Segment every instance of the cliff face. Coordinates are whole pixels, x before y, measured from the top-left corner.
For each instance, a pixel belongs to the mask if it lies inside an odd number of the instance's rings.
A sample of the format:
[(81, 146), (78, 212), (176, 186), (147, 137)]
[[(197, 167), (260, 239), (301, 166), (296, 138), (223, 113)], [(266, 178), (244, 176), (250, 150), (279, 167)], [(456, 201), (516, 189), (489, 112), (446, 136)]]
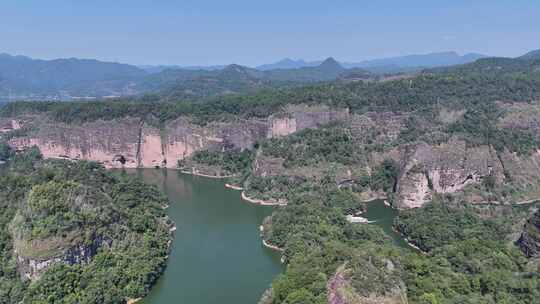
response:
[[(403, 282), (399, 282), (396, 286), (391, 286), (387, 292), (377, 292), (373, 291), (368, 294), (361, 294), (351, 285), (349, 275), (350, 270), (347, 270), (345, 266), (341, 266), (337, 271), (328, 281), (327, 286), (328, 304), (404, 304), (408, 303), (406, 294)], [(387, 265), (393, 262), (386, 261)], [(386, 282), (391, 284), (394, 282)]]
[(44, 123), (31, 135), (12, 139), (10, 144), (19, 150), (23, 150), (32, 146), (37, 146), (45, 158), (52, 158), (81, 159), (96, 161), (102, 163), (109, 168), (130, 167), (137, 167), (137, 157), (138, 151), (140, 130), (142, 126), (141, 121), (134, 119), (125, 119), (119, 122), (107, 121), (99, 121), (85, 124), (81, 126), (76, 126), (61, 124)]
[(535, 258), (540, 257), (540, 211), (537, 211), (527, 222), (524, 227), (521, 236), (517, 242), (522, 251), (529, 257), (533, 257)]
[(330, 109), (325, 106), (290, 105), (285, 109), (285, 113), (271, 117), (270, 116), (267, 136), (268, 138), (284, 136), (292, 134), (303, 129), (314, 128), (333, 122), (348, 120), (350, 116), (348, 110)]
[[(19, 118), (8, 118), (0, 121), (0, 130), (5, 133), (21, 128), (27, 122), (32, 125), (26, 135), (20, 135), (10, 139), (10, 144), (19, 150), (34, 146), (38, 146), (46, 158), (84, 159), (100, 162), (108, 168), (151, 168), (155, 167), (178, 168), (178, 162), (201, 150), (222, 151), (252, 148), (256, 142), (269, 138), (286, 136), (308, 128), (316, 128), (334, 122), (340, 122), (350, 130), (350, 135), (359, 151), (359, 158), (354, 165), (337, 168), (336, 176), (340, 176), (344, 180), (354, 180), (356, 171), (370, 172), (385, 159), (390, 158), (400, 164), (400, 174), (395, 189), (397, 207), (403, 208), (420, 207), (431, 199), (433, 195), (460, 192), (489, 178), (497, 184), (507, 182), (510, 176), (519, 197), (511, 198), (521, 201), (540, 197), (540, 187), (535, 182), (540, 176), (540, 151), (531, 155), (518, 155), (514, 153), (495, 151), (492, 146), (483, 145), (471, 147), (462, 140), (451, 138), (440, 144), (429, 144), (419, 141), (413, 144), (401, 144), (399, 137), (409, 118), (409, 114), (386, 112), (369, 112), (361, 115), (351, 114), (345, 109), (331, 109), (325, 106), (289, 105), (281, 112), (265, 119), (236, 120), (225, 122), (214, 121), (202, 126), (192, 122), (186, 117), (180, 117), (159, 129), (139, 119), (129, 118), (113, 121), (97, 121), (80, 125), (69, 125), (51, 122), (39, 117), (27, 121)], [(252, 168), (256, 176), (294, 175), (309, 178), (322, 172), (330, 165), (321, 163), (315, 168), (283, 168), (283, 159), (274, 158), (258, 153)], [(508, 113), (499, 123), (502, 127), (523, 128), (534, 131), (540, 130), (537, 116), (528, 113), (536, 109), (535, 105), (524, 108), (520, 106), (510, 106)], [(363, 146), (391, 147), (381, 151), (372, 148), (365, 153)], [(484, 201), (483, 197), (477, 196), (473, 201)]]
[[(277, 118), (271, 117), (266, 120), (254, 120), (226, 122), (212, 122), (204, 126), (197, 125), (182, 117), (168, 123), (161, 130), (138, 119), (128, 118), (115, 121), (99, 121), (77, 125), (70, 125), (47, 122), (35, 122), (37, 130), (30, 135), (11, 139), (10, 144), (19, 151), (34, 146), (39, 147), (45, 158), (59, 158), (92, 160), (103, 164), (108, 168), (146, 168), (159, 167), (176, 168), (179, 160), (187, 158), (196, 151), (205, 150), (222, 151), (230, 149), (244, 149), (251, 148), (255, 142), (269, 136), (283, 136), (307, 128), (313, 128), (337, 120), (344, 119), (349, 115), (347, 110), (332, 110), (321, 106), (315, 107), (298, 106), (286, 108), (288, 118)], [(7, 132), (20, 127), (15, 119), (8, 119), (0, 125)]]
[(467, 147), (465, 142), (452, 138), (449, 142), (434, 146), (421, 143), (411, 147), (406, 147), (402, 154), (402, 171), (397, 184), (398, 207), (403, 208), (410, 208), (419, 207), (430, 200), (433, 193), (445, 194), (461, 191), (468, 185), (478, 183), (488, 176), (492, 176), (497, 183), (502, 183), (504, 179), (504, 168), (495, 151), (486, 145), (473, 148)]
[(20, 120), (14, 119), (1, 119), (0, 117), (0, 133), (4, 133), (8, 132), (22, 128), (22, 123)]
[(89, 245), (82, 243), (66, 248), (48, 248), (52, 244), (54, 247), (54, 241), (34, 241), (28, 244), (24, 244), (29, 248), (36, 250), (38, 247), (40, 251), (47, 253), (48, 250), (56, 251), (55, 254), (48, 256), (37, 256), (27, 255), (21, 248), (22, 244), (20, 240), (16, 243), (15, 252), (18, 272), (23, 280), (29, 280), (33, 281), (38, 280), (45, 271), (51, 266), (56, 263), (63, 263), (69, 265), (73, 265), (78, 264), (83, 265), (89, 263), (94, 255), (96, 255), (99, 248), (103, 246), (108, 246), (110, 242), (106, 242), (101, 238), (96, 238), (93, 243)]

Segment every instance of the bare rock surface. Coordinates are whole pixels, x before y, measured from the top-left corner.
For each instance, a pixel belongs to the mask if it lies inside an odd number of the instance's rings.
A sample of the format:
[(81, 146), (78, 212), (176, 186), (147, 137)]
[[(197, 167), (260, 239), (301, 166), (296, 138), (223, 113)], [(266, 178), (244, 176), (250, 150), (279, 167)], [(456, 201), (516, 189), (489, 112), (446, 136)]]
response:
[(532, 257), (536, 258), (540, 257), (540, 211), (538, 211), (525, 223), (522, 234), (517, 242), (520, 248), (525, 254), (528, 257)]

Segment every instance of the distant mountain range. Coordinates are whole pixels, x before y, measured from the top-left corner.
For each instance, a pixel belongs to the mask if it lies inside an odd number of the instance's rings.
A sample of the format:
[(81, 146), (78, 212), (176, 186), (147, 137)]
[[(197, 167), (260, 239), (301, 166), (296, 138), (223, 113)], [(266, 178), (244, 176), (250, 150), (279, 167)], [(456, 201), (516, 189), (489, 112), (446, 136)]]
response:
[[(441, 52), (418, 55), (411, 55), (378, 59), (362, 61), (357, 63), (347, 62), (339, 62), (344, 68), (361, 68), (373, 72), (398, 72), (406, 70), (428, 68), (446, 66), (469, 63), (488, 56), (480, 54), (472, 53), (461, 55), (455, 52)], [(267, 64), (256, 67), (260, 70), (289, 69), (318, 66), (322, 61), (306, 61), (301, 59), (297, 60), (287, 58), (272, 64)]]
[[(110, 97), (154, 93), (180, 98), (195, 98), (207, 96), (251, 91), (267, 87), (303, 85), (309, 83), (342, 79), (353, 80), (377, 77), (378, 74), (416, 71), (427, 68), (442, 67), (468, 63), (487, 56), (475, 53), (460, 55), (454, 52), (444, 52), (419, 55), (412, 55), (363, 61), (358, 63), (340, 62), (331, 57), (323, 61), (312, 61), (285, 59), (275, 63), (262, 65), (254, 68), (239, 65), (215, 66), (193, 66), (187, 67), (173, 66), (136, 66), (125, 64), (73, 58), (67, 59), (45, 60), (32, 59), (28, 57), (0, 54), (0, 100), (28, 100), (33, 99), (66, 100)], [(519, 58), (525, 59), (540, 58), (540, 50), (525, 54)]]
[(472, 53), (461, 55), (455, 52), (442, 52), (438, 53), (434, 53), (419, 55), (411, 55), (378, 59), (370, 60), (357, 63), (345, 63), (344, 66), (346, 67), (373, 68), (389, 66), (394, 66), (398, 68), (428, 68), (461, 64), (469, 63), (488, 56), (480, 54)]
[(302, 59), (294, 60), (289, 58), (285, 58), (275, 63), (269, 64), (264, 64), (256, 67), (256, 69), (263, 71), (265, 71), (277, 69), (296, 69), (306, 67), (311, 67), (316, 66), (322, 63), (322, 61), (314, 61), (308, 62)]
[(145, 76), (146, 72), (132, 65), (73, 58), (68, 59), (40, 60), (22, 56), (13, 56), (6, 54), (0, 54), (0, 96), (16, 98), (34, 96), (39, 97), (68, 95), (73, 96), (93, 96), (124, 95), (132, 93), (130, 87), (135, 79)]

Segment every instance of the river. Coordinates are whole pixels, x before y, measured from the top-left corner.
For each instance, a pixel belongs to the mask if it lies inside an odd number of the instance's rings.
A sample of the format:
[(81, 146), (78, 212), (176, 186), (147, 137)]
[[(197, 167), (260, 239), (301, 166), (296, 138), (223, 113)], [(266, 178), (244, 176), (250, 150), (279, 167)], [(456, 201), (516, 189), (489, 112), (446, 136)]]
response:
[[(280, 254), (263, 246), (259, 233), (259, 227), (265, 217), (270, 215), (273, 207), (256, 205), (243, 201), (239, 191), (225, 188), (222, 180), (213, 179), (183, 174), (176, 170), (152, 169), (125, 170), (129, 175), (136, 175), (147, 183), (156, 185), (168, 196), (170, 203), (168, 210), (168, 216), (176, 222), (177, 228), (172, 246), (167, 268), (150, 293), (141, 303), (146, 304), (194, 304), (220, 304), (224, 303), (247, 304), (256, 304), (261, 295), (270, 285), (273, 278), (284, 270), (283, 266), (280, 262)], [(397, 246), (409, 248), (401, 236), (391, 228), (398, 211), (378, 200), (367, 204), (367, 211), (361, 215), (374, 223), (369, 225), (378, 225), (391, 237)]]
[(393, 228), (393, 223), (394, 219), (398, 216), (398, 210), (391, 207), (387, 205), (381, 200), (375, 200), (367, 203), (367, 211), (362, 214), (362, 217), (364, 217), (370, 221), (372, 221), (371, 225), (376, 225), (382, 228), (385, 233), (392, 238), (394, 244), (400, 247), (409, 249), (411, 248), (399, 233), (396, 232)]
[(263, 246), (259, 234), (259, 227), (265, 217), (271, 214), (273, 207), (254, 205), (241, 200), (239, 191), (225, 188), (223, 181), (181, 174), (175, 170), (140, 169), (126, 171), (138, 176), (148, 183), (156, 185), (165, 192), (170, 201), (168, 216), (176, 222), (177, 228), (172, 246), (167, 268), (150, 293), (141, 303), (148, 304), (220, 304), (224, 303), (247, 304), (255, 304), (269, 286), (274, 277), (283, 271), (279, 254)]

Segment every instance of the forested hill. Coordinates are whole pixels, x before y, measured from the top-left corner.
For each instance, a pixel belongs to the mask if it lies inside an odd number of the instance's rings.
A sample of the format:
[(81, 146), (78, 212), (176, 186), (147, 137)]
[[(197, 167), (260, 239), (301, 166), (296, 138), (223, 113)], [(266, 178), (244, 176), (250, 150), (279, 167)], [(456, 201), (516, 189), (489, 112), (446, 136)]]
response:
[[(261, 89), (296, 86), (319, 82), (342, 80), (376, 80), (389, 74), (404, 73), (416, 73), (425, 68), (440, 66), (448, 66), (472, 62), (485, 56), (474, 54), (461, 56), (451, 52), (408, 56), (355, 63), (341, 63), (332, 58), (317, 62), (301, 64), (288, 63), (256, 69), (234, 64), (212, 68), (204, 68), (158, 67), (155, 72), (150, 72), (132, 65), (74, 58), (50, 60), (39, 60), (21, 56), (13, 56), (6, 54), (0, 54), (0, 100), (58, 100), (97, 99), (105, 97), (133, 96), (150, 93), (171, 99), (196, 99), (212, 96), (239, 93), (251, 93)], [(518, 58), (527, 61), (538, 57), (534, 51)]]
[(152, 93), (171, 98), (195, 99), (208, 96), (251, 92), (265, 88), (303, 84), (337, 79), (339, 75), (346, 71), (335, 60), (329, 59), (316, 66), (296, 69), (285, 69), (262, 71), (234, 64), (218, 69), (185, 69), (179, 68), (165, 69), (155, 73), (149, 73), (142, 69), (131, 65), (73, 58), (50, 60), (39, 60), (21, 56), (13, 56), (6, 54), (0, 54), (0, 98), (7, 100), (60, 100), (93, 99), (102, 97), (131, 96), (146, 93)]
[(146, 295), (165, 268), (172, 238), (170, 230), (174, 224), (168, 219), (164, 210), (168, 201), (156, 188), (145, 185), (139, 181), (125, 177), (114, 176), (96, 163), (53, 160), (44, 160), (36, 148), (17, 154), (4, 144), (0, 144), (0, 303), (120, 303)]
[(0, 96), (6, 96), (11, 95), (15, 98), (20, 95), (39, 95), (43, 96), (60, 94), (61, 91), (69, 91), (72, 96), (88, 96), (93, 93), (99, 96), (124, 94), (129, 92), (129, 84), (133, 79), (144, 76), (146, 72), (134, 66), (123, 64), (93, 60), (75, 59), (38, 60), (22, 56), (11, 56), (7, 54), (0, 54)]
[(132, 65), (72, 58), (51, 60), (39, 60), (21, 56), (13, 56), (6, 54), (0, 54), (0, 98), (7, 100), (66, 100), (91, 99), (120, 96), (133, 96), (148, 93), (158, 94), (170, 98), (197, 99), (203, 97), (236, 93), (248, 93), (267, 88), (303, 85), (316, 82), (333, 81), (341, 78), (358, 80), (375, 79), (389, 73), (418, 71), (422, 68), (405, 63), (426, 63), (426, 67), (469, 62), (481, 57), (460, 57), (453, 53), (447, 54), (442, 53), (389, 59), (392, 64), (397, 64), (396, 69), (387, 64), (379, 66), (387, 61), (376, 61), (365, 65), (368, 70), (364, 70), (364, 65), (354, 64), (343, 64), (332, 58), (304, 66), (278, 65), (274, 68), (255, 69), (234, 64), (212, 68), (157, 67), (153, 73)]
[[(170, 120), (182, 115), (194, 116), (198, 122), (225, 118), (231, 115), (247, 118), (252, 117), (265, 117), (278, 111), (287, 104), (324, 104), (334, 107), (345, 107), (354, 113), (363, 113), (369, 111), (414, 111), (421, 115), (428, 115), (441, 106), (459, 109), (473, 107), (480, 107), (497, 101), (526, 102), (540, 99), (540, 60), (528, 60), (501, 58), (486, 58), (473, 63), (453, 67), (432, 69), (415, 76), (375, 82), (331, 82), (291, 88), (270, 88), (247, 94), (233, 94), (205, 98), (194, 101), (181, 97), (169, 97), (164, 100), (159, 96), (146, 96), (135, 98), (121, 98), (106, 102), (61, 103), (51, 102), (30, 103), (22, 102), (11, 103), (0, 111), (1, 116), (10, 116), (32, 112), (37, 113), (44, 112), (55, 120), (63, 122), (82, 122), (131, 116), (138, 117), (152, 116), (162, 121)], [(241, 72), (232, 68), (229, 73), (241, 74), (246, 78), (254, 77), (248, 72)]]
[(540, 59), (540, 50), (534, 50), (532, 51), (531, 51), (522, 56), (518, 57), (519, 59), (530, 60), (536, 59)]
[[(242, 94), (251, 93), (264, 89), (302, 86), (303, 85), (327, 81), (333, 81), (346, 76), (353, 71), (358, 72), (358, 70), (347, 70), (332, 58), (328, 58), (319, 65), (311, 67), (305, 67), (294, 69), (278, 69), (262, 71), (235, 64), (229, 65), (219, 70), (194, 70), (172, 69), (148, 76), (135, 87), (138, 91), (155, 93), (168, 100), (190, 100), (208, 97), (242, 93)], [(366, 79), (377, 77), (364, 71), (362, 77)]]

